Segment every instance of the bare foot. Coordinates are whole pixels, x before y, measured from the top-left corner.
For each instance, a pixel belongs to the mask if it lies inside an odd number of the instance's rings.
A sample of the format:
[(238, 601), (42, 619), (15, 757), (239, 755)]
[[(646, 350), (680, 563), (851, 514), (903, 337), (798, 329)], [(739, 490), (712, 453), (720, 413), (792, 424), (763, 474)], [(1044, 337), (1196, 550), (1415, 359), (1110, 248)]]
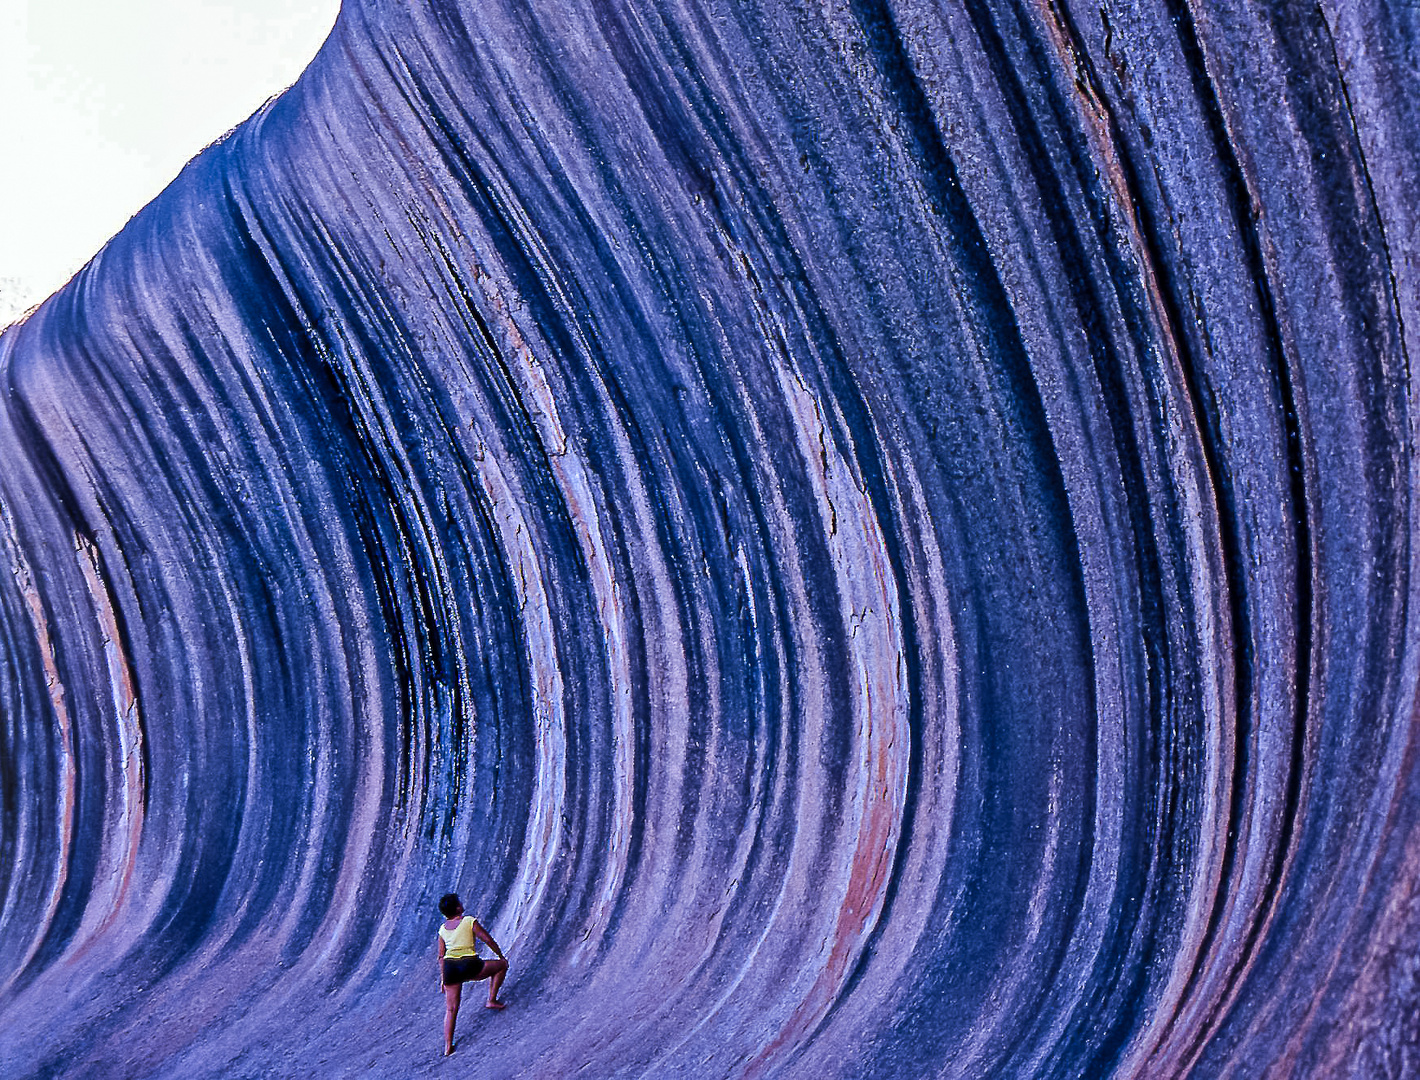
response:
[(485, 1007), (489, 1009), (496, 1009), (500, 1010), (506, 1008), (506, 1003), (500, 1000), (491, 1000), (486, 1003)]

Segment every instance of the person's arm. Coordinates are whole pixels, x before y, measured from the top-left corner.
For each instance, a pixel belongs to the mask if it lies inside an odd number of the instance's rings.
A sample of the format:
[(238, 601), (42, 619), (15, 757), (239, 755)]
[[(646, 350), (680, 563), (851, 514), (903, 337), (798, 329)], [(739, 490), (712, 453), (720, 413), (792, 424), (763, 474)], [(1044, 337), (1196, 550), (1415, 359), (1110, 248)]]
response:
[(445, 950), (445, 943), (442, 935), (436, 935), (437, 943), (437, 963), (439, 974), (439, 987), (442, 992), (443, 989), (442, 966)]
[(501, 949), (492, 937), (481, 925), (475, 918), (473, 924), (473, 932), (476, 937), (488, 945), (499, 959), (506, 959)]

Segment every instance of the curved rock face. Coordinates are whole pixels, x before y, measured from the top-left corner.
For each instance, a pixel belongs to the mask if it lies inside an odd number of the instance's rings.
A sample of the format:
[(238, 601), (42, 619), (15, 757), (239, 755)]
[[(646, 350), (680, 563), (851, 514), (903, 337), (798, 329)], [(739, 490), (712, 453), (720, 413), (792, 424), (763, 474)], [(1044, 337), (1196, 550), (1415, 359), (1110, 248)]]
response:
[(803, 1077), (1402, 1076), (1420, 1071), (1420, 858), (1412, 374), (1420, 323), (1420, 29), (1413, 10), (1375, 0), (1283, 5), (966, 0), (960, 3), (352, 1), (299, 84), (200, 157), (63, 291), (0, 340), (0, 710), (0, 1061), (6, 1076), (418, 1076), (440, 1066), (434, 901), (456, 888), (513, 957), (506, 1013), (462, 1015), (462, 1071), (497, 1077)]

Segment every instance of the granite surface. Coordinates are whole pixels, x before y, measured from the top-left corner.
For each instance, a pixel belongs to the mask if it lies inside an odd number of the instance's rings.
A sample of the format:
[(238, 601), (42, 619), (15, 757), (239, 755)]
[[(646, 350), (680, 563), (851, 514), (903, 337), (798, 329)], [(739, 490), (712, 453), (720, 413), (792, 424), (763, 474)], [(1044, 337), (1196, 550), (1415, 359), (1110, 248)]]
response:
[[(296, 86), (200, 155), (71, 282), (0, 342), (0, 1071), (7, 1077), (379, 1076), (788, 1078), (1420, 1076), (1420, 759), (1414, 379), (1420, 313), (1420, 9), (1399, 1), (1079, 0), (347, 0), (330, 39)], [(433, 952), (437, 896), (455, 888), (512, 957), (504, 1014), (466, 1008), (455, 1058), (442, 1062)]]

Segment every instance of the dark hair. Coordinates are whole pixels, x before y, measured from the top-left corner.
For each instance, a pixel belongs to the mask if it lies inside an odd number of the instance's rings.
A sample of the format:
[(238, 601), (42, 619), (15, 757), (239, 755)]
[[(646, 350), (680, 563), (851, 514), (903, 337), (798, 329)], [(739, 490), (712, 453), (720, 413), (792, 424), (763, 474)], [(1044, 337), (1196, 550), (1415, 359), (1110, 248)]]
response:
[(457, 893), (450, 893), (444, 895), (440, 900), (438, 906), (441, 913), (447, 918), (453, 918), (455, 914), (462, 906)]

